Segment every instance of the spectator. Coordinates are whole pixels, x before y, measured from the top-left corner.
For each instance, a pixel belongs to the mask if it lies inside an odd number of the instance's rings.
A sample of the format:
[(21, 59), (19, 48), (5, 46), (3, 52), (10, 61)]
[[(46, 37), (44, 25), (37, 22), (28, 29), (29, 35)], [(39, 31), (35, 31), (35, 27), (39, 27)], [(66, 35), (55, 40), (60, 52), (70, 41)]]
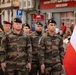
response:
[(64, 22), (63, 22), (60, 28), (60, 29), (64, 31), (63, 32), (64, 34), (66, 30), (66, 26), (64, 24)]

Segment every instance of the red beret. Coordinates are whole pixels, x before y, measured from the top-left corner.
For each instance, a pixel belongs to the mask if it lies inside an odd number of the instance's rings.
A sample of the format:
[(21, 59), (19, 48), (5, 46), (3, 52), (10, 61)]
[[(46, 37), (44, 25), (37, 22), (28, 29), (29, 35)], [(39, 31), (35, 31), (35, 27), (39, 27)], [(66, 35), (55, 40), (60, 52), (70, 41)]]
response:
[(12, 24), (8, 21), (3, 21), (4, 24)]

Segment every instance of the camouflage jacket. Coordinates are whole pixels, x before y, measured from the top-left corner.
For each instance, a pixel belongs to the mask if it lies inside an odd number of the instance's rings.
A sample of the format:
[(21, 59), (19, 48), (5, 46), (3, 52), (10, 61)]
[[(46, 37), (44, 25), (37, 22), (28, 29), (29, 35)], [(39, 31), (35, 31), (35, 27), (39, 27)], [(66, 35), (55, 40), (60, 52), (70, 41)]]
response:
[(32, 60), (35, 61), (39, 61), (38, 56), (38, 50), (39, 52), (38, 47), (39, 40), (42, 35), (43, 34), (39, 35), (36, 31), (34, 32), (30, 35), (32, 47)]
[(49, 63), (49, 64), (54, 63), (59, 63), (60, 62), (61, 64), (64, 54), (63, 42), (60, 36), (58, 35), (50, 36), (49, 34), (40, 38), (39, 47), (39, 56), (40, 60), (39, 58), (40, 64)]
[[(31, 62), (32, 60), (32, 50), (30, 40), (30, 38), (25, 34), (21, 31), (20, 34), (15, 33), (14, 31), (11, 31), (5, 35), (2, 39), (1, 44), (1, 48), (2, 46), (3, 52), (4, 54), (3, 54), (4, 57), (2, 62), (5, 61), (12, 61), (16, 62), (16, 61), (20, 62), (25, 61), (23, 62), (28, 62), (26, 61)], [(4, 55), (5, 54), (5, 56)]]
[(3, 35), (4, 37), (4, 32), (2, 32), (4, 31), (0, 32), (0, 62), (4, 60), (1, 58), (4, 58), (3, 54), (4, 54), (3, 50), (1, 46), (1, 42)]

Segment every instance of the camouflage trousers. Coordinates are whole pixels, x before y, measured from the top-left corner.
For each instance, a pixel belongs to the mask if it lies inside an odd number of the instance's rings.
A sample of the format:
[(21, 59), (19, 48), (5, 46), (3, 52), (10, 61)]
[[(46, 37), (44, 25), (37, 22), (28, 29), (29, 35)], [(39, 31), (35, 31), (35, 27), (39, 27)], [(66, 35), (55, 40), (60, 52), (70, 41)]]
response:
[(46, 63), (45, 66), (45, 71), (44, 75), (63, 75), (63, 69), (61, 63), (51, 64)]
[(24, 63), (19, 63), (9, 62), (7, 63), (6, 64), (6, 71), (5, 75), (28, 75), (26, 68), (26, 64)]
[(40, 75), (41, 75), (40, 69), (40, 65), (38, 61), (33, 61), (32, 64), (32, 68), (29, 74), (30, 75), (37, 75), (38, 72), (39, 74)]

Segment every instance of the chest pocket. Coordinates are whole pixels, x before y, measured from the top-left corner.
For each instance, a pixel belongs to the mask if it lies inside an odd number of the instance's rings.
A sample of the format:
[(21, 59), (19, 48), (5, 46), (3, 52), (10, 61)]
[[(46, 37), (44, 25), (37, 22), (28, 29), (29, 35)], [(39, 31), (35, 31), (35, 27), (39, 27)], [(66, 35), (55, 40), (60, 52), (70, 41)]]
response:
[(45, 46), (46, 44), (46, 51), (58, 50), (59, 46), (59, 39), (55, 38), (50, 38), (52, 37), (48, 38), (47, 38), (45, 42), (46, 42)]
[(31, 38), (32, 44), (32, 45), (36, 46), (34, 45), (38, 45), (39, 39), (39, 37), (37, 36), (35, 36)]
[(57, 39), (53, 40), (52, 41), (52, 49), (57, 49), (58, 51), (59, 45), (59, 40)]

